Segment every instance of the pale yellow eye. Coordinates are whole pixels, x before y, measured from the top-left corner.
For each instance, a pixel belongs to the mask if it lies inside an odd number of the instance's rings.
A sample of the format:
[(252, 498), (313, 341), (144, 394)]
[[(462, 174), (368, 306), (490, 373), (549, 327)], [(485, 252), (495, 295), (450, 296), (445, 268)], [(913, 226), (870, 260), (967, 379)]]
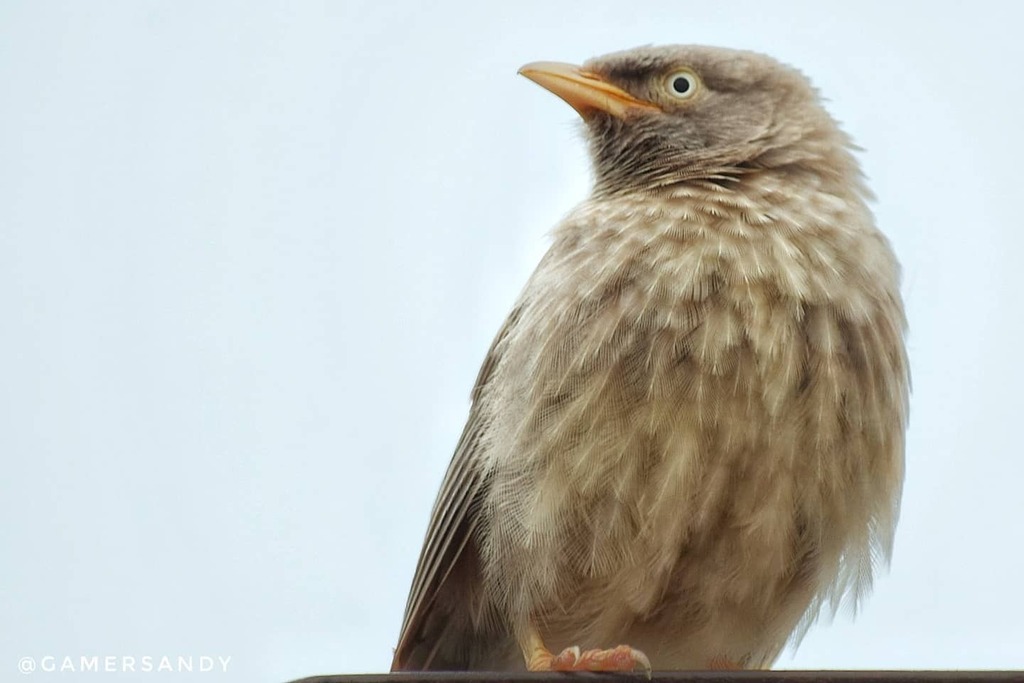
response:
[(671, 95), (677, 99), (687, 99), (693, 96), (697, 92), (699, 85), (699, 81), (697, 77), (693, 72), (686, 70), (682, 70), (671, 73), (666, 79), (665, 84), (666, 88)]

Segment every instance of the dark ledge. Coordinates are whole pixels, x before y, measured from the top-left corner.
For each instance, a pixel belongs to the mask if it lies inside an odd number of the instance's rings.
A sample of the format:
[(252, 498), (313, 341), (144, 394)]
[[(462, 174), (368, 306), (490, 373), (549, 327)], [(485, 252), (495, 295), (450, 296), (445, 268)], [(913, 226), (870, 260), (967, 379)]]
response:
[[(713, 671), (691, 672), (655, 672), (649, 679), (655, 683), (924, 683), (1024, 683), (1024, 671), (899, 671)], [(643, 674), (575, 673), (570, 674), (474, 672), (470, 673), (425, 672), (414, 673), (341, 675), (326, 675), (303, 678), (292, 683), (438, 683), (451, 680), (456, 683), (540, 683), (552, 681), (563, 683), (574, 680), (639, 683), (648, 680)]]

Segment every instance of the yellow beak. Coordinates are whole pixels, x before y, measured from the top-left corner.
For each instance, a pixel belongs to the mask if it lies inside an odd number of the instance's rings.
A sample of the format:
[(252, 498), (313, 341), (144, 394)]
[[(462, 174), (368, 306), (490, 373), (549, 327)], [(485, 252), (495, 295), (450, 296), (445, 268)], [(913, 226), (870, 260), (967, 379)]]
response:
[(642, 111), (660, 111), (659, 107), (649, 102), (637, 98), (597, 76), (574, 65), (555, 62), (533, 62), (520, 68), (518, 73), (533, 81), (561, 98), (576, 110), (583, 118), (587, 118), (597, 111), (605, 112), (619, 118)]

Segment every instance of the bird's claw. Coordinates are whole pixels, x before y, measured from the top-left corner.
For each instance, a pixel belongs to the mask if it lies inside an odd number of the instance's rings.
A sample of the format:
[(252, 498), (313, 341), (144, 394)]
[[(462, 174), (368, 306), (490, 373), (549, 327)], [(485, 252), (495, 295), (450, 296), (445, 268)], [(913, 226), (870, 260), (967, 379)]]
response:
[(620, 645), (614, 648), (605, 650), (595, 649), (583, 651), (577, 646), (567, 648), (552, 658), (550, 665), (550, 671), (630, 672), (639, 670), (649, 675), (651, 671), (651, 665), (647, 656), (642, 652), (626, 645)]

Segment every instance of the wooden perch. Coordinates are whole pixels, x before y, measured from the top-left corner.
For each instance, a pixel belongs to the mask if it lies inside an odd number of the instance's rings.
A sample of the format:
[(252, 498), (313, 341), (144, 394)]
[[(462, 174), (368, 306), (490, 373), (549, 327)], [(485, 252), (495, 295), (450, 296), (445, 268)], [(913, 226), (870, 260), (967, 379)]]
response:
[[(700, 672), (655, 672), (649, 680), (655, 683), (1024, 683), (1024, 671), (704, 671)], [(291, 683), (560, 683), (584, 682), (593, 683), (641, 683), (649, 679), (641, 674), (574, 673), (570, 674), (526, 673), (457, 673), (431, 672), (419, 673), (341, 675), (327, 675), (304, 678)]]

